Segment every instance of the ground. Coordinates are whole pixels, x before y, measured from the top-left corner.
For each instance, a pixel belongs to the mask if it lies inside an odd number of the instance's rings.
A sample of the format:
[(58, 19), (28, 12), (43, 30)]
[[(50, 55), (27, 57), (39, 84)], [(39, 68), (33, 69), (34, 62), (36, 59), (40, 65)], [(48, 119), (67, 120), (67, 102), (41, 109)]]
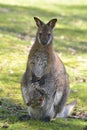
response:
[(84, 4), (81, 0), (74, 3), (67, 0), (66, 4), (63, 0), (59, 2), (51, 0), (49, 6), (49, 2), (45, 1), (40, 1), (34, 0), (29, 2), (28, 0), (25, 3), (23, 0), (19, 1), (15, 0), (15, 2), (10, 1), (4, 1), (0, 0), (0, 57), (0, 129), (5, 130), (3, 129), (14, 130), (70, 130), (87, 130), (87, 122), (83, 119), (74, 119), (70, 118), (64, 119), (58, 119), (54, 121), (47, 123), (40, 121), (29, 120), (21, 121), (17, 118), (23, 114), (27, 114), (27, 111), (23, 101), (20, 88), (20, 84), (21, 78), (26, 67), (27, 58), (30, 48), (35, 37), (36, 31), (37, 29), (33, 17), (36, 16), (40, 17), (43, 21), (47, 22), (52, 18), (56, 17), (58, 20), (57, 24), (54, 30), (54, 47), (56, 51), (62, 60), (66, 68), (70, 78), (70, 82), (71, 92), (68, 102), (70, 102), (75, 99), (77, 99), (77, 105), (72, 113), (73, 116), (80, 116), (80, 118), (85, 118), (87, 121), (87, 114), (86, 116), (87, 110), (87, 6), (86, 0), (84, 0)]

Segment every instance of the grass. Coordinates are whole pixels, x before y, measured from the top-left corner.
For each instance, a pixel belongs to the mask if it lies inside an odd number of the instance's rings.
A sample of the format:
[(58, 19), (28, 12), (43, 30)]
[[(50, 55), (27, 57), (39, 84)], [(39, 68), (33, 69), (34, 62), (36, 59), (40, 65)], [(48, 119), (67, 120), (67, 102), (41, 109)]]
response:
[(39, 1), (35, 0), (30, 2), (30, 7), (28, 4), (28, 0), (26, 2), (20, 1), (15, 0), (15, 2), (10, 4), (11, 1), (4, 1), (0, 0), (0, 7), (0, 129), (4, 130), (7, 127), (8, 130), (64, 130), (86, 130), (87, 122), (83, 120), (73, 119), (58, 119), (49, 123), (38, 121), (31, 120), (27, 121), (19, 121), (18, 118), (21, 114), (27, 113), (26, 108), (23, 102), (20, 89), (20, 82), (21, 78), (26, 66), (27, 58), (32, 41), (35, 36), (36, 30), (36, 26), (32, 16), (39, 16), (42, 20), (47, 21), (54, 17), (58, 17), (58, 22), (54, 31), (54, 37), (55, 35), (54, 43), (54, 47), (56, 51), (64, 63), (70, 78), (71, 93), (68, 102), (72, 101), (73, 99), (77, 99), (78, 103), (75, 109), (78, 112), (87, 111), (87, 21), (86, 13), (87, 15), (87, 9), (86, 0), (85, 0), (82, 6), (82, 0), (76, 2), (76, 4), (67, 0), (66, 4), (64, 5), (64, 1), (59, 2), (55, 1), (55, 2), (51, 1), (49, 6), (49, 3), (45, 1)]

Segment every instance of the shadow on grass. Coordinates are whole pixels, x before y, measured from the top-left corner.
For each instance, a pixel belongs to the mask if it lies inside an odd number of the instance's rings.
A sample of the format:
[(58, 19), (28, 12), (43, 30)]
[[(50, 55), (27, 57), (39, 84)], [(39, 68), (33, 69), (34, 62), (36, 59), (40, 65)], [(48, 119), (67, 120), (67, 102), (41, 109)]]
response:
[[(35, 31), (35, 27), (36, 25), (34, 23), (33, 17), (38, 15), (39, 17), (43, 17), (44, 19), (51, 18), (56, 16), (61, 18), (65, 20), (62, 20), (60, 21), (68, 24), (70, 23), (71, 25), (71, 21), (74, 19), (76, 20), (77, 19), (87, 20), (87, 17), (85, 15), (87, 6), (69, 6), (59, 5), (55, 5), (53, 6), (57, 8), (59, 7), (60, 9), (57, 11), (49, 11), (44, 9), (33, 7), (24, 7), (18, 6), (4, 5), (0, 5), (0, 13), (1, 17), (0, 24), (0, 29), (1, 33), (5, 33), (10, 35), (12, 34), (10, 33), (18, 35), (16, 36), (19, 37), (18, 34), (20, 34), (22, 38), (22, 36), (30, 35), (31, 38), (33, 33)], [(69, 48), (75, 49), (77, 52), (84, 53), (87, 51), (87, 47), (85, 43), (83, 46), (83, 43), (79, 40), (79, 43), (75, 43), (78, 42), (78, 41), (72, 42), (73, 38), (75, 41), (76, 39), (74, 38), (79, 37), (80, 40), (80, 36), (83, 37), (85, 36), (86, 38), (87, 30), (87, 29), (83, 30), (75, 28), (71, 28), (71, 26), (70, 24), (69, 27), (70, 28), (65, 27), (59, 28), (55, 30), (57, 37), (59, 37), (61, 35), (67, 36), (68, 38), (69, 39), (65, 41), (68, 42), (70, 37), (71, 39), (70, 44), (66, 44), (64, 39), (63, 42), (65, 44), (60, 44), (61, 48), (63, 45), (67, 50), (67, 46)], [(65, 9), (65, 11), (66, 11), (64, 15), (61, 13), (61, 8)], [(72, 7), (73, 11), (70, 11)], [(79, 10), (81, 12), (81, 16), (79, 12)], [(86, 43), (87, 43), (86, 41), (82, 41)], [(62, 51), (64, 51), (63, 49)], [(76, 13), (78, 14), (75, 14)], [(43, 14), (45, 15), (42, 15)]]
[[(21, 33), (21, 34), (25, 32), (25, 29), (29, 26), (33, 26), (31, 25), (32, 23), (33, 20), (34, 22), (33, 17), (36, 16), (42, 17), (42, 14), (44, 14), (44, 18), (47, 18), (48, 16), (50, 17), (52, 17), (58, 14), (53, 12), (48, 12), (47, 10), (34, 7), (22, 7), (18, 6), (4, 5), (0, 5), (0, 10), (1, 18), (0, 23), (3, 23), (1, 24), (0, 25), (0, 29), (2, 32), (6, 32), (10, 33), (8, 32), (19, 33), (17, 34)], [(3, 16), (6, 15), (6, 17)], [(31, 29), (33, 28), (31, 27), (30, 27)]]
[(9, 125), (15, 124), (19, 122), (19, 123), (23, 122), (23, 123), (25, 122), (26, 123), (25, 126), (32, 126), (30, 127), (34, 129), (38, 128), (38, 130), (41, 128), (45, 130), (46, 127), (46, 130), (51, 130), (49, 129), (56, 130), (60, 129), (63, 130), (67, 130), (69, 129), (76, 130), (80, 129), (78, 130), (84, 130), (82, 129), (86, 126), (81, 124), (83, 123), (79, 123), (81, 122), (80, 120), (70, 119), (66, 118), (68, 119), (56, 119), (55, 121), (47, 122), (37, 121), (30, 119), (31, 120), (26, 120), (20, 121), (19, 118), (20, 116), (25, 114), (28, 115), (26, 108), (23, 106), (15, 103), (14, 99), (8, 99), (4, 98), (0, 100), (0, 120), (6, 122), (8, 122)]
[[(18, 117), (23, 114), (27, 113), (26, 108), (25, 107), (21, 105), (16, 103), (16, 99), (7, 98), (3, 97), (5, 98), (1, 98), (0, 101), (0, 120), (4, 120), (8, 119), (10, 121), (14, 122), (18, 121)], [(14, 120), (11, 120), (12, 119)]]
[[(54, 8), (58, 8), (59, 7), (60, 9), (57, 11), (50, 11), (46, 9), (42, 9), (37, 7), (38, 8), (34, 7), (29, 7), (31, 6), (27, 7), (16, 6), (6, 5), (0, 5), (0, 11), (1, 17), (0, 24), (1, 22), (0, 26), (0, 30), (3, 32), (7, 32), (10, 33), (8, 32), (19, 33), (17, 34), (21, 33), (21, 34), (26, 32), (25, 29), (29, 26), (30, 29), (28, 30), (30, 31), (32, 30), (34, 26), (32, 24), (33, 22), (31, 21), (34, 21), (33, 18), (35, 16), (41, 17), (46, 19), (49, 18), (49, 19), (53, 17), (59, 17), (63, 19), (65, 19), (60, 21), (68, 24), (71, 23), (73, 19), (77, 20), (75, 19), (81, 20), (79, 19), (86, 20), (87, 22), (87, 19), (86, 14), (85, 16), (87, 6), (70, 6), (58, 5), (54, 5)], [(67, 13), (67, 11), (63, 16), (61, 8), (65, 9), (68, 11), (70, 11), (72, 7), (73, 11)], [(83, 14), (82, 16), (80, 12), (79, 14), (79, 11), (83, 13)], [(77, 14), (73, 14), (76, 12), (77, 9)], [(82, 32), (81, 30), (81, 33), (85, 33), (84, 31)], [(75, 31), (80, 33), (80, 31), (76, 31), (78, 30)], [(45, 15), (42, 15), (43, 14)]]
[[(72, 43), (72, 39), (71, 41), (64, 40), (66, 41), (59, 40), (55, 40), (55, 44), (54, 48), (55, 46), (55, 51), (61, 53), (65, 54), (68, 55), (66, 54), (71, 55), (82, 54), (86, 54), (87, 50), (87, 44), (86, 46), (87, 42), (85, 41), (80, 41), (82, 42), (74, 41)], [(69, 44), (66, 43), (69, 42)]]

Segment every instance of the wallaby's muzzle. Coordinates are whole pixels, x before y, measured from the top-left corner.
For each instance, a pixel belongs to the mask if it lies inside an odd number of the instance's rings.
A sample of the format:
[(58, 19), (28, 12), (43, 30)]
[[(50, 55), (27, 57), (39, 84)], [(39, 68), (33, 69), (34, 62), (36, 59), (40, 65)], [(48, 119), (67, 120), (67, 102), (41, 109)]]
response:
[(49, 42), (46, 40), (42, 40), (41, 44), (42, 43), (44, 45), (45, 45)]

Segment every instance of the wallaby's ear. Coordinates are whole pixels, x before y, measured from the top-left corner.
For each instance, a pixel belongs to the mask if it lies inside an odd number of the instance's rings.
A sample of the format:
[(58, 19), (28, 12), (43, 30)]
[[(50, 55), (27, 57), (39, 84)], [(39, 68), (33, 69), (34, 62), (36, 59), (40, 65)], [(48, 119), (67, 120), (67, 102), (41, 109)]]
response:
[(36, 23), (37, 26), (40, 27), (44, 24), (39, 18), (35, 17), (34, 18), (34, 19)]
[(49, 26), (53, 29), (57, 21), (56, 17), (55, 19), (50, 20), (47, 24)]

